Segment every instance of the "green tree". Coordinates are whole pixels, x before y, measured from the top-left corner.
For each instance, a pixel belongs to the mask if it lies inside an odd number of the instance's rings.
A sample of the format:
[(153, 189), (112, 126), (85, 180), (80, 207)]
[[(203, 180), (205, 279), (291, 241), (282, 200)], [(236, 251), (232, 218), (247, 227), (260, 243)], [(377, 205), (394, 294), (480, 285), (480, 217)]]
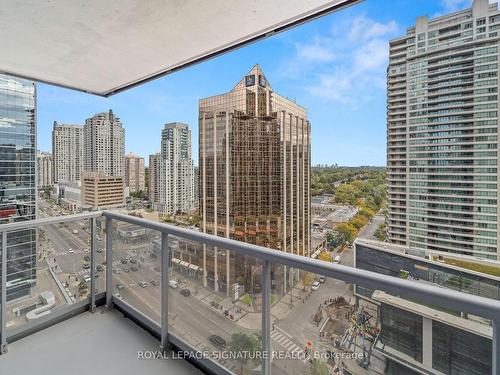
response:
[(255, 357), (255, 353), (260, 349), (260, 343), (257, 337), (248, 335), (239, 331), (238, 333), (232, 334), (231, 339), (228, 345), (229, 351), (239, 360), (240, 364), (240, 373), (243, 374), (243, 367), (248, 361), (249, 357)]
[(337, 226), (335, 230), (339, 233), (339, 236), (340, 244), (343, 245), (353, 242), (355, 237), (357, 233), (356, 228), (352, 225), (348, 223), (342, 223)]
[(328, 366), (326, 363), (321, 361), (317, 359), (314, 359), (311, 364), (309, 372), (310, 375), (329, 375), (330, 373)]

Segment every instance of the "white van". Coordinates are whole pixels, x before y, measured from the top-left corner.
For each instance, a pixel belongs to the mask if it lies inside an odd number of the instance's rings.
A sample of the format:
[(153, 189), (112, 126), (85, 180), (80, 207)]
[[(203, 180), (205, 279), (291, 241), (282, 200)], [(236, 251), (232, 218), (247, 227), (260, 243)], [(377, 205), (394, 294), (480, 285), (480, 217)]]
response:
[(341, 256), (340, 255), (336, 255), (338, 256), (335, 256), (334, 261), (334, 263), (339, 264), (341, 260)]
[(174, 289), (178, 287), (178, 282), (174, 280), (170, 280), (169, 283), (169, 287), (173, 288)]

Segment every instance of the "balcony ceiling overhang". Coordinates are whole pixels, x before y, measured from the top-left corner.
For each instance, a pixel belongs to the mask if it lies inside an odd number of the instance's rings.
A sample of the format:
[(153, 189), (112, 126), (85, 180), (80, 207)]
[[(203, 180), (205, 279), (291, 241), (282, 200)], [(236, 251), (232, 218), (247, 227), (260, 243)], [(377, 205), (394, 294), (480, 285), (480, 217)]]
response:
[(0, 8), (0, 37), (1, 43), (0, 72), (104, 96), (108, 96), (144, 82), (172, 72), (239, 47), (353, 3), (360, 0), (120, 0), (17, 0), (3, 2)]

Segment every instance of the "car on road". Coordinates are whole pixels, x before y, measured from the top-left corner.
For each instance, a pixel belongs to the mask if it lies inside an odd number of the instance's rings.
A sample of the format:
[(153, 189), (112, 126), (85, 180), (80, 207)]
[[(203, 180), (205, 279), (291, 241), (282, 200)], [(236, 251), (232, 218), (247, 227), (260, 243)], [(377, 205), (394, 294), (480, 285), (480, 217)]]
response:
[(135, 258), (131, 258), (130, 261), (130, 263), (135, 264), (137, 263), (137, 260)]
[(85, 275), (87, 276), (84, 276), (83, 280), (86, 282), (90, 282), (91, 281), (91, 277), (89, 275)]
[(128, 260), (124, 258), (123, 258), (120, 260), (122, 264), (127, 264), (128, 262)]
[(320, 275), (318, 281), (321, 283), (325, 283), (326, 279), (327, 278), (323, 275)]
[(78, 235), (78, 230), (75, 229), (71, 232), (76, 235), (77, 233)]
[(98, 248), (97, 251), (99, 253), (101, 253), (105, 250), (102, 248)]
[(169, 284), (168, 282), (170, 288), (176, 289), (178, 286), (178, 282), (174, 280), (169, 280)]
[(133, 266), (129, 268), (131, 269), (130, 270), (134, 272), (138, 271), (138, 268), (134, 266)]
[(72, 254), (72, 253), (76, 252), (71, 248), (69, 248), (68, 252)]
[(142, 288), (146, 288), (148, 284), (145, 282), (144, 281), (140, 281), (139, 283), (138, 281), (138, 285)]
[(125, 273), (129, 273), (130, 271), (131, 270), (127, 267), (124, 267), (123, 270)]
[(97, 265), (96, 267), (96, 271), (99, 272), (100, 272), (104, 271), (104, 267), (101, 265)]
[(90, 256), (86, 255), (85, 255), (83, 259), (85, 259), (83, 260), (89, 262), (90, 260)]
[(116, 286), (117, 289), (119, 290), (124, 289), (124, 285), (121, 283), (117, 283)]
[(85, 263), (82, 265), (83, 269), (90, 269), (91, 265), (89, 263)]
[(184, 296), (185, 297), (189, 297), (191, 293), (189, 289), (181, 289), (180, 292), (180, 294)]
[(209, 341), (215, 346), (219, 348), (225, 348), (226, 346), (226, 342), (223, 338), (215, 334), (208, 337)]
[(320, 286), (320, 283), (318, 281), (314, 281), (311, 286), (311, 289), (314, 291), (318, 290)]
[(159, 286), (160, 284), (161, 283), (157, 280), (151, 280), (151, 285), (155, 286)]
[(338, 256), (335, 256), (334, 261), (334, 263), (339, 264), (341, 260), (341, 256), (340, 255), (336, 255)]
[(96, 236), (96, 238), (98, 241), (102, 241), (103, 240), (102, 237), (98, 236)]

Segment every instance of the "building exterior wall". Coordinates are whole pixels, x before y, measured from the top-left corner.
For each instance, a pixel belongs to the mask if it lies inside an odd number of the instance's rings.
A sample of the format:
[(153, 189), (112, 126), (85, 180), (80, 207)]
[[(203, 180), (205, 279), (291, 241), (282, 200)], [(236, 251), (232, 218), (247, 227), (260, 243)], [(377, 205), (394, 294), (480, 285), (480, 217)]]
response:
[(387, 80), (388, 85), (387, 132), (388, 223), (390, 240), (394, 243), (409, 246), (414, 249), (451, 252), (499, 260), (498, 169), (498, 70), (500, 15), (496, 5), (489, 5), (487, 0), (475, 0), (471, 9), (430, 20), (419, 16), (415, 26), (408, 29), (406, 36), (390, 41), (390, 57)]
[[(445, 374), (464, 373), (477, 375), (491, 373), (492, 359), (492, 341), (489, 321), (480, 317), (469, 317), (461, 312), (445, 311), (433, 306), (422, 305), (398, 295), (402, 302), (396, 305), (394, 300), (382, 300), (377, 297), (377, 291), (367, 287), (355, 285), (355, 294), (357, 301), (370, 301), (377, 310), (377, 315), (380, 322), (380, 334), (374, 347), (389, 359), (397, 359), (408, 373), (434, 373), (438, 371)], [(355, 264), (356, 268), (426, 284), (435, 284), (441, 287), (460, 291), (469, 294), (500, 300), (500, 278), (449, 265), (424, 258), (408, 255), (405, 248), (375, 241), (357, 240), (355, 251)], [(389, 374), (407, 373), (400, 370), (388, 371)]]
[[(311, 256), (310, 239), (310, 126), (305, 108), (298, 105), (274, 92), (257, 64), (230, 92), (199, 100), (199, 177), (201, 228), (203, 232), (305, 256)], [(205, 275), (218, 289), (231, 285), (240, 277), (251, 279), (254, 267), (236, 259), (229, 253), (220, 259), (227, 265), (214, 266), (214, 274)], [(213, 256), (218, 262), (217, 249), (208, 249), (205, 257)], [(234, 261), (237, 265), (232, 276), (229, 272)], [(206, 260), (203, 269), (211, 267)]]
[(53, 162), (52, 155), (49, 153), (41, 152), (37, 154), (37, 186), (40, 188), (45, 187), (49, 187), (53, 185)]
[(138, 156), (130, 153), (125, 156), (125, 185), (130, 188), (130, 193), (137, 192), (145, 190), (145, 183), (144, 158)]
[(65, 182), (76, 182), (80, 181), (83, 170), (83, 152), (84, 148), (83, 141), (83, 127), (79, 125), (60, 124), (54, 122), (52, 134), (53, 175), (53, 179), (54, 183)]
[(159, 175), (161, 155), (160, 153), (156, 153), (149, 156), (149, 189), (148, 193), (150, 202), (154, 204), (159, 203)]
[(107, 112), (99, 113), (90, 118), (86, 119), (83, 129), (84, 141), (84, 168), (85, 172), (99, 172), (107, 176), (113, 176), (124, 177), (125, 173), (124, 159), (125, 153), (125, 131), (119, 118), (117, 118), (111, 109)]
[(122, 207), (125, 205), (124, 184), (123, 177), (111, 176), (107, 176), (97, 173), (85, 173), (82, 179), (81, 193), (82, 207), (88, 206), (95, 210), (118, 207)]
[(159, 199), (159, 211), (164, 215), (172, 215), (179, 212), (188, 213), (194, 209), (194, 172), (193, 161), (191, 157), (191, 132), (187, 124), (181, 123), (170, 123), (165, 125), (162, 131), (161, 146), (161, 155), (159, 163), (159, 187), (158, 191)]
[[(0, 176), (0, 224), (36, 219), (36, 206), (37, 202), (36, 185), (36, 88), (34, 82), (5, 75), (0, 75), (0, 136), (1, 160), (3, 165)], [(36, 237), (37, 231), (33, 229), (9, 232), (7, 236), (7, 299), (10, 300), (29, 295), (31, 287), (36, 283)]]

